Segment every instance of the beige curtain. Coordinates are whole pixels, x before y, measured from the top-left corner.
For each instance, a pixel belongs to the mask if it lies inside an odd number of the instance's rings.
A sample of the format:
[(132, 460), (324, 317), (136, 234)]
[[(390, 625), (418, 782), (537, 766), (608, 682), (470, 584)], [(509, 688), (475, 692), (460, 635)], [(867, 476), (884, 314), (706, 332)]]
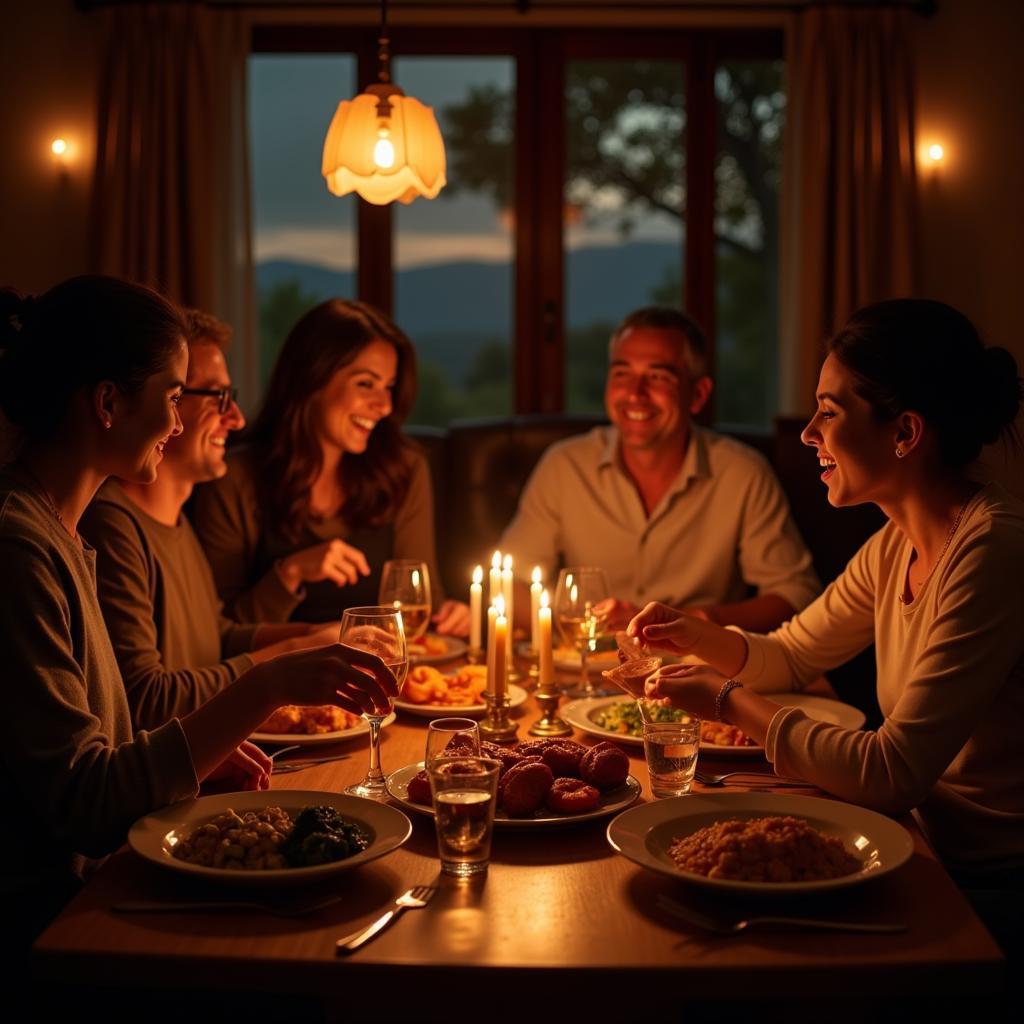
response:
[(211, 312), (235, 326), (235, 340), (232, 358), (243, 394), (254, 395), (257, 369), (255, 310), (251, 243), (246, 98), (246, 59), (249, 47), (249, 28), (245, 14), (186, 3), (117, 5), (96, 13), (104, 22), (99, 93), (97, 154), (92, 231), (95, 269), (154, 286), (176, 300)]
[(877, 300), (913, 294), (917, 283), (916, 200), (912, 78), (905, 28), (906, 10), (816, 5), (793, 16), (787, 34), (788, 113), (782, 208), (781, 384), (780, 407), (784, 414), (801, 414), (811, 409), (824, 340), (859, 306)]

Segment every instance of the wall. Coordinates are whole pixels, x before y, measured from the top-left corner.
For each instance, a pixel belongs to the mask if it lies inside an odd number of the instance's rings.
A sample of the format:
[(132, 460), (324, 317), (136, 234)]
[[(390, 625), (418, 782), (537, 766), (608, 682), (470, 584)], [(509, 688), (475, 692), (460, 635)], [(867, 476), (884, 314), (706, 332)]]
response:
[[(40, 291), (63, 279), (88, 269), (87, 232), (91, 174), (94, 158), (98, 17), (77, 12), (71, 0), (19, 0), (17, 16), (6, 16), (0, 41), (0, 162), (0, 285), (10, 284), (30, 292)], [(69, 150), (63, 170), (49, 149), (55, 136), (69, 141)]]
[[(1021, 98), (1024, 93), (1024, 5), (1018, 0), (940, 0), (940, 13), (932, 19), (913, 18), (911, 39), (915, 62), (919, 142), (924, 145), (937, 140), (947, 152), (940, 166), (921, 166), (922, 294), (954, 304), (974, 320), (987, 342), (1010, 348), (1024, 370), (1024, 318), (1021, 307), (1024, 290), (1020, 252), (1024, 222), (1024, 191), (1021, 187), (1021, 169), (1024, 165)], [(1007, 459), (1001, 449), (987, 453), (986, 466), (1014, 491), (1024, 497), (1024, 450)], [(1024, 415), (1017, 423), (1024, 439)]]

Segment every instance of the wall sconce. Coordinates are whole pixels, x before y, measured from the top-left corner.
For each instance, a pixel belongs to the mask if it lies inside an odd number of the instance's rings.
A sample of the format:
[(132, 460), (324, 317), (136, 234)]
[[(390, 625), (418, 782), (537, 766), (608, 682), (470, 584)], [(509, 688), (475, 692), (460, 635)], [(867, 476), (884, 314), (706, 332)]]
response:
[(945, 159), (946, 153), (944, 145), (938, 142), (931, 142), (923, 145), (920, 152), (920, 161), (923, 168), (932, 171), (936, 171), (943, 163)]

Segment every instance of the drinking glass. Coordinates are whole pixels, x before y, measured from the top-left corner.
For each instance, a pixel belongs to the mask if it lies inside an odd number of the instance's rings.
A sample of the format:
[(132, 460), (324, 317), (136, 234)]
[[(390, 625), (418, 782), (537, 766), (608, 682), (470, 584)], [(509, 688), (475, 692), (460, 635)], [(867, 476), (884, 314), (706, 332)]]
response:
[(647, 702), (645, 698), (645, 681), (663, 665), (663, 657), (649, 653), (650, 649), (642, 646), (622, 630), (615, 634), (617, 648), (625, 659), (613, 669), (602, 672), (602, 676), (636, 699), (641, 718), (646, 722), (648, 719)]
[(594, 697), (604, 692), (594, 687), (590, 681), (588, 667), (588, 655), (595, 650), (598, 638), (604, 633), (607, 615), (595, 613), (594, 608), (609, 596), (607, 583), (602, 569), (594, 567), (568, 567), (560, 571), (554, 602), (554, 614), (563, 642), (577, 650), (581, 658), (581, 672), (579, 686), (567, 692), (569, 697)]
[(685, 721), (673, 722), (644, 722), (644, 746), (652, 793), (657, 798), (685, 795), (690, 791), (695, 773), (700, 743), (700, 721), (694, 718)]
[[(340, 643), (376, 654), (387, 664), (394, 674), (400, 693), (405, 681), (408, 669), (408, 662), (402, 612), (394, 607), (381, 606), (352, 607), (344, 611), (341, 624)], [(380, 764), (380, 726), (392, 709), (384, 714), (363, 714), (370, 727), (370, 757), (368, 773), (361, 782), (346, 788), (345, 792), (351, 795), (383, 801), (388, 797), (385, 777)]]
[(466, 878), (485, 872), (488, 867), (500, 764), (497, 760), (481, 757), (439, 757), (427, 762), (427, 768), (433, 799), (440, 860), (442, 873)]
[(451, 717), (431, 720), (428, 728), (424, 762), (428, 763), (435, 758), (453, 756), (479, 756), (481, 751), (479, 726), (476, 721), (466, 718)]
[(412, 560), (389, 560), (383, 565), (379, 594), (380, 605), (401, 609), (407, 642), (419, 640), (427, 631), (431, 612), (431, 595), (429, 573), (426, 563)]

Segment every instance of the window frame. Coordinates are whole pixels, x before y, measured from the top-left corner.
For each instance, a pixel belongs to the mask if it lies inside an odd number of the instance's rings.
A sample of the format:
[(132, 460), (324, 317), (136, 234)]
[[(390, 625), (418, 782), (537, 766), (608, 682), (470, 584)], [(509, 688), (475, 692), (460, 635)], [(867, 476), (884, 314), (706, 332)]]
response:
[[(580, 59), (645, 59), (681, 61), (686, 73), (686, 199), (682, 292), (688, 313), (706, 330), (710, 371), (715, 369), (715, 165), (718, 143), (714, 72), (719, 63), (731, 60), (783, 60), (784, 36), (782, 28), (675, 28), (655, 29), (532, 27), (502, 29), (396, 26), (389, 29), (392, 56), (504, 56), (516, 61), (515, 138), (551, 140), (542, 165), (528, 145), (518, 144), (515, 156), (515, 225), (513, 245), (512, 408), (515, 414), (560, 414), (565, 407), (564, 122), (564, 71), (568, 61)], [(252, 27), (252, 54), (348, 53), (356, 57), (359, 90), (377, 78), (378, 29), (368, 26), (263, 24)], [(357, 297), (391, 314), (393, 306), (393, 219), (390, 206), (378, 207), (357, 199)], [(700, 419), (706, 423), (715, 421), (714, 392)]]

